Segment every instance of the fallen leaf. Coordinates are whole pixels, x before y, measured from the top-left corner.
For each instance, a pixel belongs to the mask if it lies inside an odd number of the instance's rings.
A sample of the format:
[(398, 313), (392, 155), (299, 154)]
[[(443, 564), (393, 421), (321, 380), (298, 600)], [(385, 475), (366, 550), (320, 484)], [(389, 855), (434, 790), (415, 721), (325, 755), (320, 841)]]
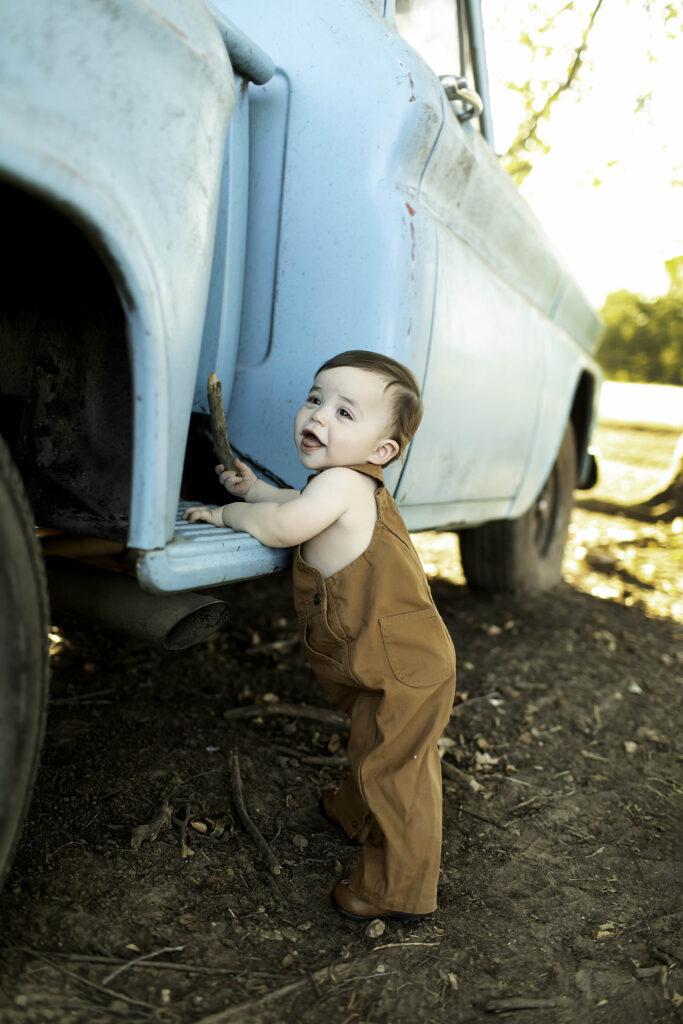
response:
[(439, 973), (441, 980), (452, 988), (452, 990), (457, 991), (459, 987), (458, 979), (455, 973), (446, 971), (440, 968)]
[(481, 753), (479, 752), (475, 752), (475, 761), (477, 770), (485, 770), (499, 763), (501, 759), (499, 757), (495, 757), (485, 752)]

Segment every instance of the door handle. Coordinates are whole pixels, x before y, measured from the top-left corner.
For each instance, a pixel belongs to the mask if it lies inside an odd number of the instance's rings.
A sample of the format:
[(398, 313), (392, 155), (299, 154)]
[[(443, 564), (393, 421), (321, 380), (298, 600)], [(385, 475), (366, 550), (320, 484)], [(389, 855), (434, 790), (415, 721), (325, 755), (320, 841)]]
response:
[(440, 76), (440, 80), (449, 101), (462, 103), (464, 108), (455, 112), (461, 123), (481, 115), (483, 111), (483, 101), (477, 92), (469, 86), (465, 77), (450, 75)]

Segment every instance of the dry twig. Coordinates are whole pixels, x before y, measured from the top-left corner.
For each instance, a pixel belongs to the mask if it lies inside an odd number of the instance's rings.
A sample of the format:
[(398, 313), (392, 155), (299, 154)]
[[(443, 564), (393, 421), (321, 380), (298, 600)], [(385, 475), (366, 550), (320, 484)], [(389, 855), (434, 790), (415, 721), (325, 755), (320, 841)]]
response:
[(555, 999), (521, 997), (512, 997), (508, 998), (497, 998), (488, 1000), (483, 1007), (485, 1012), (494, 1013), (503, 1013), (511, 1011), (527, 1009), (538, 1009), (553, 1008), (557, 1005)]
[(193, 815), (192, 808), (188, 802), (185, 812), (185, 816), (180, 827), (180, 844), (181, 858), (186, 859), (189, 857), (194, 856), (194, 852), (187, 842), (188, 827)]
[(117, 976), (130, 968), (135, 966), (143, 962), (157, 957), (165, 953), (180, 952), (184, 951), (185, 946), (178, 946), (176, 947), (165, 947), (153, 952), (145, 954), (131, 960), (124, 961), (113, 971), (102, 980), (102, 985), (106, 986)]
[(280, 702), (272, 704), (259, 704), (230, 709), (224, 712), (223, 717), (228, 720), (247, 719), (259, 717), (266, 717), (283, 716), (308, 719), (321, 722), (328, 725), (348, 727), (349, 720), (346, 714), (329, 709), (310, 706), (305, 704), (294, 704)]
[(494, 820), (477, 813), (467, 810), (466, 808), (460, 807), (459, 809), (460, 813), (491, 825), (501, 830), (505, 831), (509, 827), (505, 824), (501, 824)]
[(232, 1022), (254, 1021), (258, 1020), (259, 1024), (277, 1024), (284, 1019), (282, 1000), (307, 985), (322, 987), (328, 984), (339, 986), (350, 983), (357, 985), (374, 977), (386, 978), (386, 973), (365, 975), (362, 972), (367, 966), (367, 958), (363, 961), (356, 960), (328, 966), (307, 974), (299, 979), (255, 999), (233, 1006), (201, 1019), (195, 1024), (232, 1024)]
[(149, 1003), (139, 1000), (134, 999), (121, 992), (115, 991), (93, 982), (88, 979), (56, 962), (38, 951), (32, 950), (31, 954), (49, 964), (56, 970), (71, 978), (86, 987), (106, 995), (108, 1000), (115, 998), (133, 1007), (143, 1007), (148, 1010), (156, 1010), (156, 1007)]
[(296, 760), (303, 764), (326, 767), (339, 767), (348, 765), (348, 761), (346, 755), (308, 755), (301, 751), (281, 745), (274, 744), (270, 746), (272, 750), (285, 756)]
[(126, 969), (130, 968), (168, 971), (191, 974), (204, 974), (232, 976), (239, 975), (275, 979), (292, 977), (291, 971), (270, 972), (253, 970), (248, 965), (232, 968), (191, 964), (169, 961), (152, 960), (147, 959), (155, 954), (146, 954), (148, 958), (141, 957), (130, 960), (117, 957), (48, 951), (42, 952), (26, 947), (4, 947), (36, 957), (43, 957), (49, 960), (112, 966), (116, 965)]
[(238, 752), (233, 752), (231, 760), (231, 773), (232, 795), (237, 814), (245, 830), (250, 836), (274, 875), (279, 875), (281, 871), (280, 865), (271, 848), (250, 817), (247, 811), (244, 799), (242, 778), (240, 772)]
[(462, 785), (468, 789), (472, 789), (472, 779), (468, 774), (442, 759), (441, 764), (442, 775), (448, 779)]

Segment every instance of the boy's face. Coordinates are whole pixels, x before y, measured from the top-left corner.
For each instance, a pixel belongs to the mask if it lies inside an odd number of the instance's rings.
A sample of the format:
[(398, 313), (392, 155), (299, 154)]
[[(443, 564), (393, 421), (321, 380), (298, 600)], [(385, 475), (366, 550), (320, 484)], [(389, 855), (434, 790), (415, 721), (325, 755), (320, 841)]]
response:
[(378, 375), (356, 367), (336, 367), (320, 372), (316, 377), (306, 402), (296, 415), (294, 427), (295, 441), (301, 462), (306, 468), (314, 471), (369, 462), (383, 466), (399, 452), (398, 444), (388, 436), (392, 413), (391, 404), (386, 392), (386, 381)]

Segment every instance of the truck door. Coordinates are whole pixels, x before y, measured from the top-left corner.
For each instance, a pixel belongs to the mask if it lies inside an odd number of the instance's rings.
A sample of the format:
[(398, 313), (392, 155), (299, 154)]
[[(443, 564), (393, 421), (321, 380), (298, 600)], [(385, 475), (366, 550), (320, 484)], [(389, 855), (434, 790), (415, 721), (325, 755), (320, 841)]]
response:
[[(482, 135), (477, 119), (460, 100), (451, 101), (443, 90), (443, 126), (420, 184), (419, 205), (431, 215), (437, 239), (437, 276), (429, 360), (424, 385), (425, 418), (412, 446), (397, 494), (410, 526), (454, 522), (454, 503), (461, 507), (463, 522), (468, 520), (467, 504), (478, 503), (477, 518), (482, 516), (481, 502), (491, 502), (491, 516), (501, 515), (520, 484), (537, 421), (544, 366), (545, 320), (541, 310), (550, 309), (563, 279), (541, 230)], [(472, 25), (463, 6), (448, 0), (396, 0), (396, 28), (440, 76), (456, 77), (476, 65), (482, 82), (483, 39), (476, 61), (473, 56)], [(422, 513), (413, 508), (418, 504), (431, 507)]]

